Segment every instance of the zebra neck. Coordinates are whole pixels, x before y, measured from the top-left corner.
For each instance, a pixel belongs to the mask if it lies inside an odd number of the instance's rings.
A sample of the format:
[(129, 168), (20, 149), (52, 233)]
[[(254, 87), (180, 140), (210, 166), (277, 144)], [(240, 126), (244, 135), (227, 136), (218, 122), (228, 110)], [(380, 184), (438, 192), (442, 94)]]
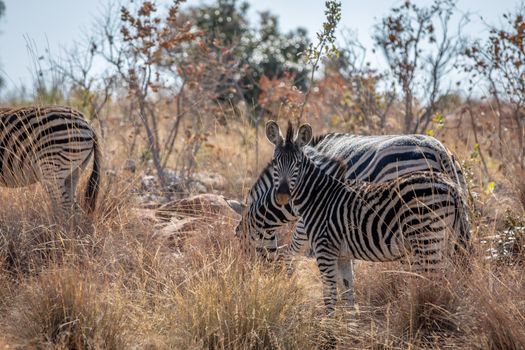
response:
[(340, 191), (349, 192), (346, 189), (345, 183), (327, 174), (317, 166), (309, 159), (306, 156), (299, 174), (295, 188), (292, 194), (292, 201), (294, 210), (301, 216), (306, 213), (312, 210), (317, 210), (321, 206), (325, 206), (330, 195)]

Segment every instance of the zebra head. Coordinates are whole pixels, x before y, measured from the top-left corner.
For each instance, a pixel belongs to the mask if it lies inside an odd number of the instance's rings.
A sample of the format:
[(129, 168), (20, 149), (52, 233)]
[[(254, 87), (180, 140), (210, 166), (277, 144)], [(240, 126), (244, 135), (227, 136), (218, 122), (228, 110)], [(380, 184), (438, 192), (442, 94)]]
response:
[(248, 215), (246, 212), (248, 208), (243, 209), (241, 220), (235, 229), (235, 237), (238, 238), (244, 253), (248, 256), (254, 256), (254, 252), (255, 254), (268, 260), (271, 260), (275, 258), (273, 255), (277, 250), (277, 242), (275, 234), (275, 230), (260, 230), (256, 222), (253, 215)]
[(254, 240), (249, 218), (250, 218), (246, 213), (248, 209), (244, 203), (240, 203), (240, 205), (236, 205), (237, 203), (233, 205), (229, 202), (230, 207), (240, 215), (241, 215), (241, 220), (235, 228), (234, 235), (239, 241), (242, 249), (246, 255), (251, 256), (254, 248), (250, 243)]
[(251, 214), (248, 212), (251, 208), (244, 204), (240, 213), (241, 219), (235, 229), (234, 236), (242, 240), (247, 242), (248, 238), (252, 242), (257, 242), (262, 241), (266, 239), (266, 233), (264, 229), (259, 229), (259, 226), (255, 220), (255, 215)]
[(312, 137), (312, 127), (308, 124), (302, 124), (299, 128), (296, 136), (294, 138), (294, 131), (291, 122), (288, 123), (288, 128), (284, 139), (278, 124), (274, 121), (269, 121), (266, 125), (266, 135), (268, 139), (275, 147), (272, 161), (273, 167), (273, 176), (275, 199), (277, 204), (282, 206), (288, 204), (296, 183), (302, 161), (306, 157), (301, 149), (309, 143)]
[(263, 239), (263, 234), (257, 230), (257, 225), (253, 222), (254, 218), (254, 215), (249, 215), (248, 210), (249, 212), (250, 208), (247, 204), (243, 203), (230, 201), (228, 203), (231, 208), (237, 213), (242, 216), (238, 224), (235, 228), (234, 234), (241, 242), (241, 244), (246, 252), (249, 252), (252, 247), (250, 246), (250, 242), (257, 242)]

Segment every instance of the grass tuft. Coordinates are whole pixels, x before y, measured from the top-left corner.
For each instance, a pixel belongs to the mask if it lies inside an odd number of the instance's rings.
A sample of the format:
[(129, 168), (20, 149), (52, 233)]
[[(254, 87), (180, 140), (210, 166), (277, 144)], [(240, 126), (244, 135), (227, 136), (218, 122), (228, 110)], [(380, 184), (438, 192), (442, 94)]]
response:
[(6, 323), (6, 328), (13, 338), (14, 342), (24, 347), (28, 346), (45, 345), (60, 349), (122, 349), (125, 345), (123, 327), (125, 323), (125, 318), (122, 310), (115, 306), (106, 294), (100, 291), (98, 285), (78, 271), (67, 269), (60, 269), (50, 271), (24, 282), (23, 292), (13, 298), (16, 309), (7, 316)]

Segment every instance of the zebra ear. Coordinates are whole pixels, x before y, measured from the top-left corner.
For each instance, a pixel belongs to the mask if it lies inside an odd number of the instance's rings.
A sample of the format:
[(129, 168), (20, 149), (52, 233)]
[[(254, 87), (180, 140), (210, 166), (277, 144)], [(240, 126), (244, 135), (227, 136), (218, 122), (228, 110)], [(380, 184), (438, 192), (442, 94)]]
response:
[(299, 128), (297, 136), (295, 140), (296, 145), (300, 148), (301, 148), (306, 145), (311, 141), (312, 137), (312, 129), (310, 125), (308, 124), (304, 124), (299, 127)]
[(282, 144), (283, 142), (283, 137), (278, 125), (275, 121), (271, 120), (266, 123), (266, 136), (267, 138), (273, 145), (278, 146)]

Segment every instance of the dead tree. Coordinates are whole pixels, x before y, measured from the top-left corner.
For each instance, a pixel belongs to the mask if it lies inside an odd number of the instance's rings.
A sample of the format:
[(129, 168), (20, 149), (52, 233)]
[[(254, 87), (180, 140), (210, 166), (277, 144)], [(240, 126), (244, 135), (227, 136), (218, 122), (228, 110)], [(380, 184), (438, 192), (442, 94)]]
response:
[[(390, 73), (401, 91), (404, 108), (403, 128), (406, 133), (417, 133), (425, 130), (436, 112), (439, 99), (445, 93), (442, 85), (445, 76), (453, 67), (454, 59), (461, 50), (463, 43), (458, 34), (451, 36), (449, 26), (455, 10), (455, 0), (435, 0), (431, 6), (422, 8), (408, 0), (398, 7), (392, 8), (390, 14), (384, 18), (375, 27), (374, 39), (376, 44), (382, 51), (387, 62)], [(460, 21), (459, 28), (466, 23), (467, 17), (463, 17)], [(424, 95), (418, 96), (417, 91), (424, 91)]]
[[(470, 90), (478, 83), (480, 76), (487, 84), (489, 93), (494, 101), (497, 110), (499, 147), (500, 157), (510, 155), (521, 170), (525, 169), (525, 77), (525, 5), (522, 4), (515, 13), (507, 13), (503, 15), (504, 22), (501, 27), (488, 25), (489, 29), (489, 38), (484, 41), (479, 40), (472, 43), (464, 50), (464, 54), (468, 60), (464, 67), (467, 72), (472, 73)], [(511, 147), (503, 147), (507, 144)]]

